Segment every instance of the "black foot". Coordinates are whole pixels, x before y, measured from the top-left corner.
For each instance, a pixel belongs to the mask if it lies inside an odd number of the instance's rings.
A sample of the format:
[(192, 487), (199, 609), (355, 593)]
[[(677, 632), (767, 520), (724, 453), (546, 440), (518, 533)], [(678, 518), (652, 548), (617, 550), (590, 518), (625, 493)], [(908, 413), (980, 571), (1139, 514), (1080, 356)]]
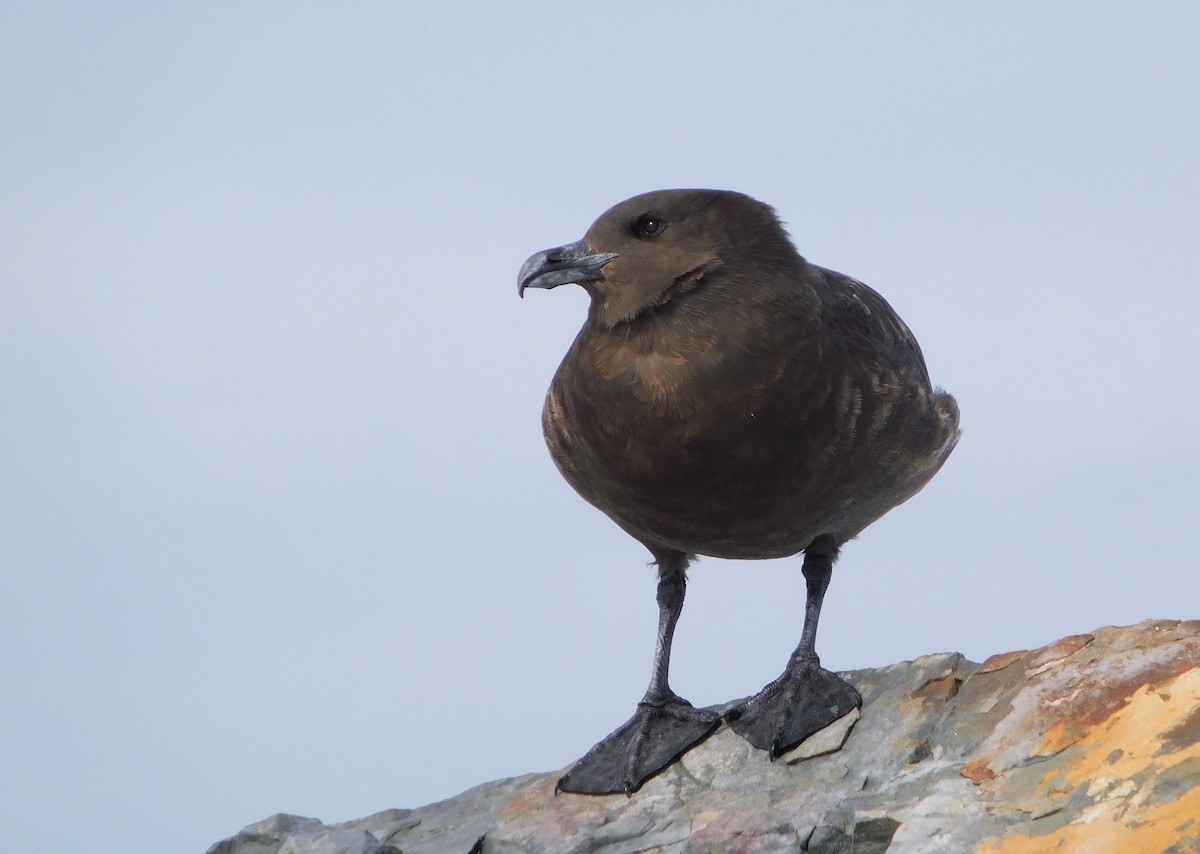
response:
[(640, 703), (634, 716), (614, 732), (597, 744), (559, 780), (555, 790), (584, 794), (633, 794), (650, 778), (670, 765), (690, 748), (700, 743), (717, 729), (722, 717), (716, 712), (695, 708), (679, 697), (660, 703)]
[(750, 699), (727, 712), (725, 717), (731, 728), (757, 748), (769, 751), (772, 761), (787, 752), (806, 739), (861, 705), (861, 697), (854, 687), (831, 672), (822, 668), (815, 658), (809, 665), (793, 668)]

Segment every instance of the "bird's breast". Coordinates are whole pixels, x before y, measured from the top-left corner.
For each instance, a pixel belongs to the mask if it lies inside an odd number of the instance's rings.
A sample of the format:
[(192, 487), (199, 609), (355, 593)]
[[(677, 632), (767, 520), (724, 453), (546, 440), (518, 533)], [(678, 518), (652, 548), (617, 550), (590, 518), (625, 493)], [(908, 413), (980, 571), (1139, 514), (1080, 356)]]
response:
[(615, 400), (624, 397), (638, 404), (640, 408), (661, 409), (667, 414), (677, 411), (680, 401), (696, 400), (696, 379), (712, 370), (717, 361), (712, 347), (700, 337), (687, 341), (688, 347), (661, 346), (653, 347), (639, 346), (637, 342), (622, 342), (590, 351), (577, 365), (577, 373), (591, 375), (581, 378), (580, 388), (587, 387), (605, 399)]
[(783, 431), (794, 431), (804, 415), (792, 408), (782, 417), (775, 373), (717, 358), (715, 349), (702, 347), (689, 352), (666, 349), (635, 352), (613, 350), (566, 359), (548, 392), (543, 419), (546, 439), (552, 455), (566, 479), (585, 498), (639, 538), (709, 554), (758, 556), (716, 542), (742, 541), (783, 554), (796, 551), (791, 542), (773, 548), (768, 542), (782, 526), (767, 517), (780, 511), (779, 495), (794, 493), (797, 473), (780, 470), (781, 454), (791, 469), (796, 468)]

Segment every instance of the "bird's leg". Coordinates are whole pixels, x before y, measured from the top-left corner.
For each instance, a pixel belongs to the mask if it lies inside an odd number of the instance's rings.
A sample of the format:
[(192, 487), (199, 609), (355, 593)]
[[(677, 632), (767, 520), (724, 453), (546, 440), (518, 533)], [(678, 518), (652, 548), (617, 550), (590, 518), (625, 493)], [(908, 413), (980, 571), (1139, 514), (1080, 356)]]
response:
[(641, 703), (648, 705), (660, 705), (670, 699), (679, 699), (669, 688), (669, 669), (671, 650), (676, 624), (681, 613), (686, 591), (686, 555), (682, 555), (682, 560), (662, 560), (657, 563), (659, 575), (656, 599), (659, 609), (659, 617), (654, 658), (650, 683)]
[(673, 551), (654, 551), (659, 571), (658, 593), (659, 619), (656, 647), (650, 684), (633, 717), (618, 729), (596, 745), (559, 780), (556, 790), (586, 794), (633, 793), (648, 779), (671, 764), (686, 751), (706, 738), (720, 725), (721, 716), (715, 712), (695, 708), (674, 693), (669, 686), (668, 675), (672, 640), (685, 596), (688, 555)]
[(854, 687), (820, 665), (815, 649), (817, 626), (824, 595), (829, 583), (837, 551), (833, 544), (818, 540), (806, 550), (803, 566), (807, 589), (804, 625), (801, 639), (783, 674), (756, 695), (728, 712), (726, 718), (732, 728), (756, 747), (768, 751), (772, 760), (861, 705), (861, 697)]

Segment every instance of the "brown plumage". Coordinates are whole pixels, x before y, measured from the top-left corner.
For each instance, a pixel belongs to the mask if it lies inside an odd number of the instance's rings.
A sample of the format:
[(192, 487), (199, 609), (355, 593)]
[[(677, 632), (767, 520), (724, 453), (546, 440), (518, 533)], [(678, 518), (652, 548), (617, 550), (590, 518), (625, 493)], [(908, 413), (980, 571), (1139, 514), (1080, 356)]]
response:
[(819, 666), (813, 646), (821, 599), (838, 549), (876, 519), (920, 490), (942, 465), (958, 438), (958, 408), (951, 395), (932, 387), (920, 349), (910, 331), (881, 296), (855, 279), (810, 264), (797, 253), (771, 208), (742, 194), (709, 190), (673, 190), (645, 194), (620, 203), (598, 218), (582, 241), (532, 256), (521, 270), (520, 289), (579, 282), (592, 297), (587, 320), (552, 381), (543, 415), (546, 440), (557, 466), (577, 492), (650, 549), (660, 567), (660, 637), (651, 687), (633, 720), (594, 748), (562, 781), (572, 792), (631, 791), (716, 727), (715, 715), (692, 708), (670, 691), (666, 676), (671, 637), (683, 598), (685, 569), (693, 554), (732, 558), (773, 558), (804, 552), (809, 591), (804, 636), (784, 675), (730, 717), (731, 726), (775, 756), (829, 722), (804, 705), (835, 705), (843, 714), (858, 694)]

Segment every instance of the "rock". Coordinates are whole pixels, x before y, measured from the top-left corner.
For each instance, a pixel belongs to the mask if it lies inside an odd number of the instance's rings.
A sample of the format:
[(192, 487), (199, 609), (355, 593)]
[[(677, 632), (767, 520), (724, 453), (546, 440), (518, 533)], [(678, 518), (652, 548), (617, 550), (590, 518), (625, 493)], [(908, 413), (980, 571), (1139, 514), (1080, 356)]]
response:
[(417, 826), (419, 819), (406, 820), (412, 810), (388, 810), (368, 818), (329, 828), (316, 819), (280, 814), (246, 827), (237, 836), (211, 846), (207, 854), (401, 854), (396, 847), (381, 843), (371, 830), (383, 826), (391, 833)]
[(631, 797), (553, 794), (559, 771), (487, 783), (446, 801), (411, 810), (393, 810), (335, 826), (293, 816), (273, 816), (208, 849), (211, 854), (628, 854), (635, 852), (890, 852), (1018, 852), (1041, 851), (1200, 852), (1200, 622), (1147, 621), (1135, 626), (1072, 636), (1036, 650), (995, 655), (979, 666), (956, 654), (933, 655), (892, 666), (844, 673), (865, 699), (860, 720), (843, 721), (841, 732), (824, 733), (818, 746), (773, 763), (725, 727)]

